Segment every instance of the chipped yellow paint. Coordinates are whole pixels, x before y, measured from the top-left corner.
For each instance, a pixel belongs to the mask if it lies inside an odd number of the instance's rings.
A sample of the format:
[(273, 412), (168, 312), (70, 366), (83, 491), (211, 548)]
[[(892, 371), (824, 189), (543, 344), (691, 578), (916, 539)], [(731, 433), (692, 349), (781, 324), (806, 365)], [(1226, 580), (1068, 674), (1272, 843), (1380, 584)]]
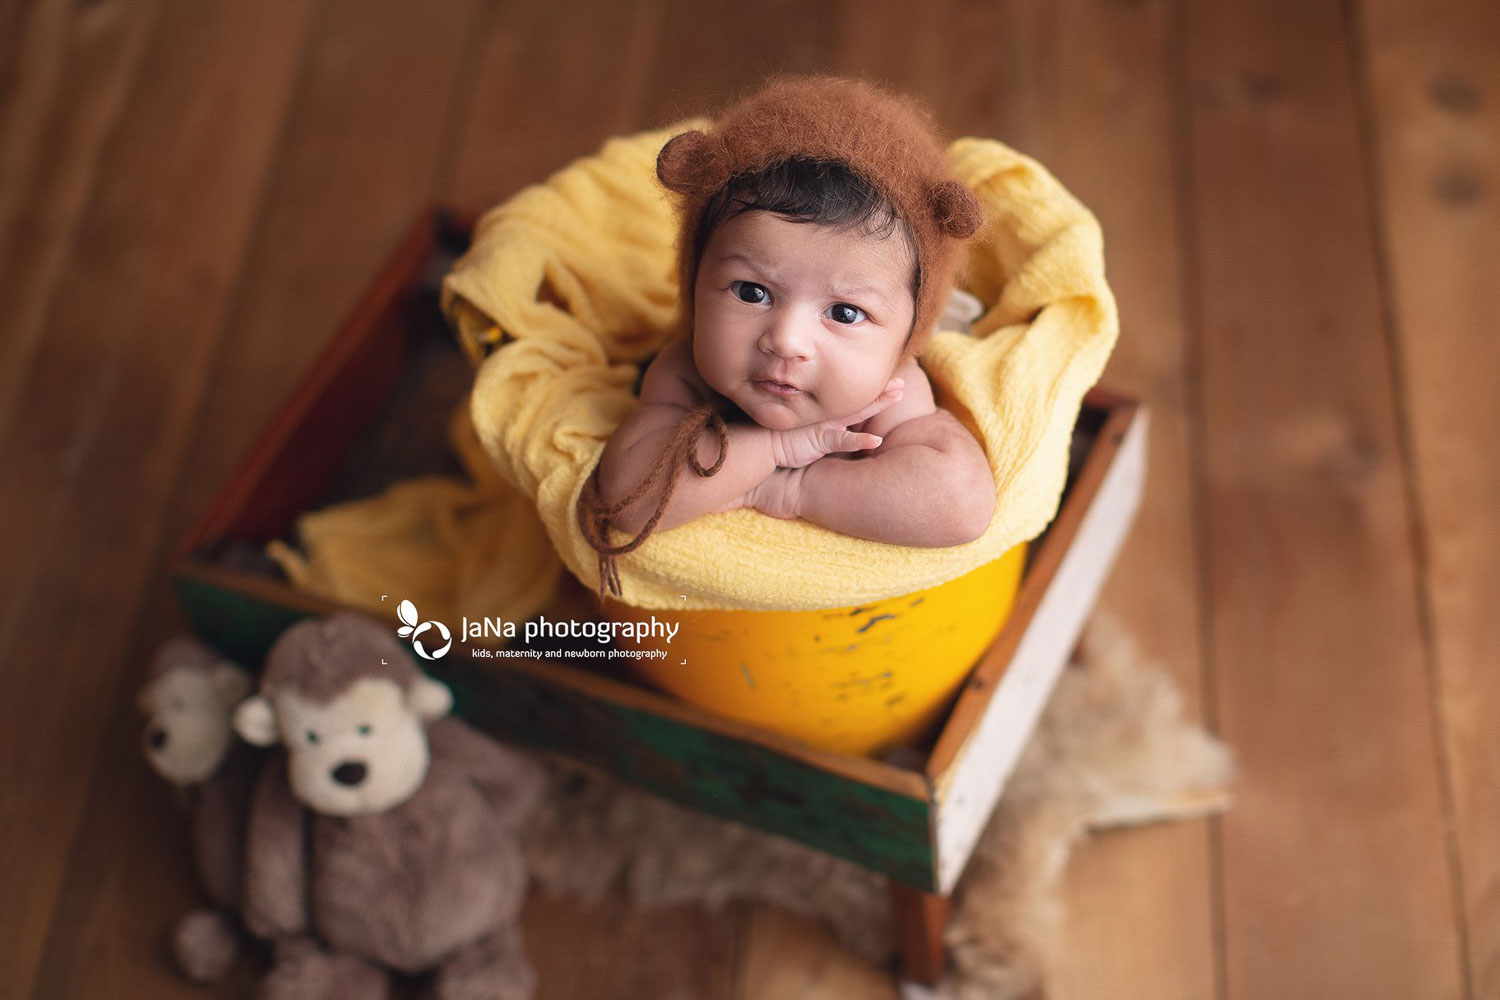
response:
[[(686, 611), (673, 616), (658, 609), (651, 613), (682, 624), (672, 643), (642, 643), (640, 648), (664, 648), (666, 659), (637, 661), (640, 673), (658, 687), (700, 707), (841, 752), (869, 754), (918, 738), (945, 708), (978, 657), (993, 640), (1011, 611), (1024, 565), (1025, 544), (965, 576), (927, 590), (851, 608), (809, 611)], [(605, 612), (621, 620), (638, 620), (641, 611), (608, 601)]]

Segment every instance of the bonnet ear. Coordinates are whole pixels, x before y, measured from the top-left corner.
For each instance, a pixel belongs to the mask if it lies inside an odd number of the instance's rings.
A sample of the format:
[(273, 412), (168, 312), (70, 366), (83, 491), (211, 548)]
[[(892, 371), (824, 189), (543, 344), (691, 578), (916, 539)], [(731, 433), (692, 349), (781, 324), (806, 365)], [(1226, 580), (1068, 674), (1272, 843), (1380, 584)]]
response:
[(981, 206), (976, 196), (967, 186), (955, 180), (947, 180), (935, 184), (928, 192), (928, 199), (934, 220), (945, 235), (960, 239), (968, 238), (978, 231), (984, 220)]
[(727, 179), (717, 145), (703, 131), (691, 130), (674, 136), (663, 147), (658, 155), (656, 167), (658, 178), (665, 187), (677, 193), (705, 199)]

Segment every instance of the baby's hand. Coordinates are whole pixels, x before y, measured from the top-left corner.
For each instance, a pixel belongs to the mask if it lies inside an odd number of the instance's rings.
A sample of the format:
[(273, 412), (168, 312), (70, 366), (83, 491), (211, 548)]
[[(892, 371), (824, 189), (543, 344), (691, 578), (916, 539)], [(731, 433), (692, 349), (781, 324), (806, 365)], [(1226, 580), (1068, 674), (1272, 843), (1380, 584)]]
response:
[(777, 466), (783, 468), (802, 468), (831, 453), (860, 451), (878, 447), (883, 439), (876, 435), (850, 431), (849, 426), (863, 422), (896, 402), (902, 397), (904, 379), (894, 377), (875, 401), (851, 416), (824, 421), (788, 430), (772, 432), (772, 454)]
[(800, 516), (800, 502), (801, 486), (807, 467), (797, 468), (779, 468), (742, 498), (742, 505), (776, 518), (789, 519)]

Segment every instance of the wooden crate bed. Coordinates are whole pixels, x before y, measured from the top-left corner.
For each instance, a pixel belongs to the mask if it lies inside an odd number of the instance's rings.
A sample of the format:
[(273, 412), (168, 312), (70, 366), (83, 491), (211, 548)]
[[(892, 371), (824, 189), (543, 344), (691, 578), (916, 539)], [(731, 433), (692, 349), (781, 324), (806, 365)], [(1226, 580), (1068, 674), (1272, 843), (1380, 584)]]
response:
[[(923, 758), (906, 766), (810, 748), (800, 742), (710, 714), (631, 682), (619, 660), (590, 660), (591, 670), (547, 660), (472, 660), (457, 641), (447, 659), (420, 665), (452, 686), (460, 714), (499, 737), (542, 748), (606, 771), (669, 799), (824, 849), (921, 890), (945, 894), (954, 886), (1069, 653), (1138, 506), (1144, 476), (1146, 415), (1138, 402), (1097, 389), (1089, 395), (1075, 434), (1067, 489), (1058, 517), (1033, 547), (1012, 618), (975, 668)], [(471, 383), (472, 370), (446, 330), (436, 307), (437, 282), (468, 237), (465, 227), (435, 213), (419, 222), (179, 549), (172, 573), (179, 595), (199, 636), (254, 669), (281, 630), (303, 617), (330, 613), (340, 606), (292, 589), (262, 550), (271, 539), (291, 539), (298, 513), (374, 493), (410, 475), (462, 472), (446, 445), (445, 420)], [(548, 617), (589, 615), (588, 596), (569, 577)]]

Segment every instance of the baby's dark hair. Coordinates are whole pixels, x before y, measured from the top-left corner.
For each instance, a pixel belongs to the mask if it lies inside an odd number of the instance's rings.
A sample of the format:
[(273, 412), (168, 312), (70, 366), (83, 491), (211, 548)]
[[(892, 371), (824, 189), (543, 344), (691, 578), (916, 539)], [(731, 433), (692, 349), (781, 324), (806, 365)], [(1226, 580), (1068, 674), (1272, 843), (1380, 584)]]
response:
[(795, 157), (734, 176), (706, 202), (693, 237), (692, 260), (694, 282), (710, 237), (721, 224), (746, 211), (767, 211), (799, 223), (812, 223), (846, 231), (858, 231), (883, 240), (899, 233), (913, 262), (911, 285), (912, 302), (918, 301), (921, 285), (920, 261), (911, 231), (890, 201), (869, 181), (840, 161)]

